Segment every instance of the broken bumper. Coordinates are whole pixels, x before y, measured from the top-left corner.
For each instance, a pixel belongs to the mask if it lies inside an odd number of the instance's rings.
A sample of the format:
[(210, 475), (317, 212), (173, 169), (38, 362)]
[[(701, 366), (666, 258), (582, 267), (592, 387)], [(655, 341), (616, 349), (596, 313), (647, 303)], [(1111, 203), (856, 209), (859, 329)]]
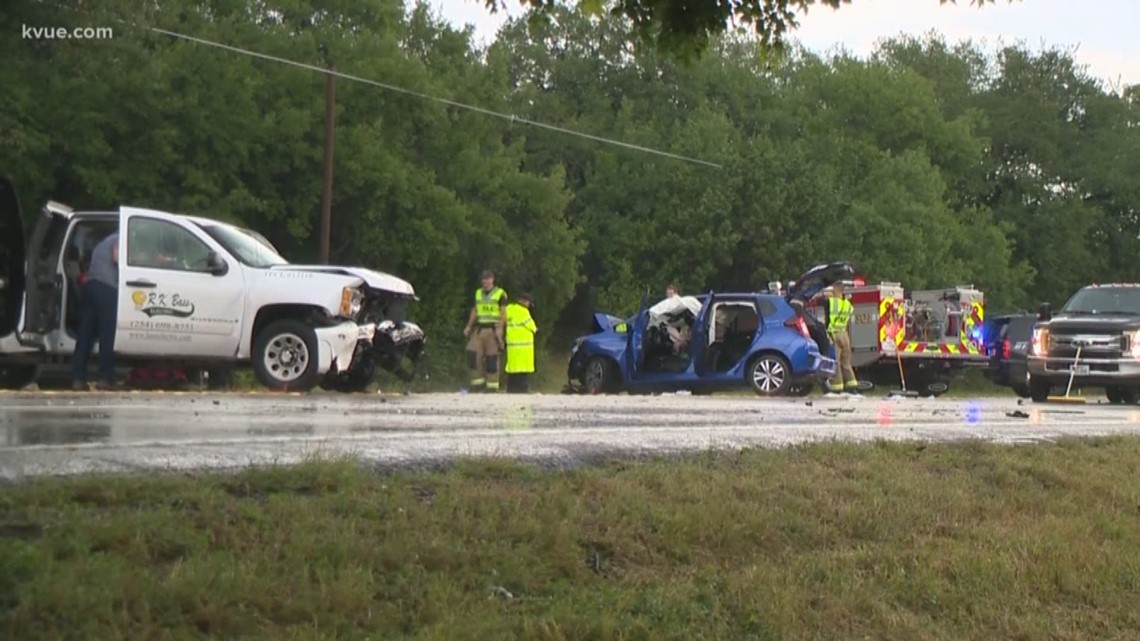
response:
[(394, 346), (400, 346), (424, 340), (425, 334), (421, 327), (415, 323), (409, 322), (396, 323), (389, 320), (384, 320), (375, 328), (375, 333), (387, 337)]
[(337, 325), (329, 327), (317, 328), (316, 332), (318, 343), (318, 374), (343, 372), (347, 370), (353, 362), (353, 356), (358, 345), (363, 341), (370, 345), (375, 335), (376, 329), (375, 324), (358, 325), (356, 322), (346, 321)]
[(822, 354), (812, 355), (813, 360), (812, 375), (819, 377), (827, 378), (833, 376), (837, 370), (837, 362), (833, 359), (822, 355)]
[(586, 358), (581, 352), (575, 350), (572, 354), (568, 367), (567, 374), (568, 379), (572, 381), (578, 381), (581, 377), (584, 371)]
[(1075, 383), (1082, 383), (1086, 385), (1112, 385), (1134, 383), (1140, 386), (1140, 361), (1129, 358), (1080, 358), (1075, 375), (1073, 369), (1075, 357), (1029, 357), (1028, 368), (1032, 378), (1054, 382), (1067, 382), (1071, 376)]

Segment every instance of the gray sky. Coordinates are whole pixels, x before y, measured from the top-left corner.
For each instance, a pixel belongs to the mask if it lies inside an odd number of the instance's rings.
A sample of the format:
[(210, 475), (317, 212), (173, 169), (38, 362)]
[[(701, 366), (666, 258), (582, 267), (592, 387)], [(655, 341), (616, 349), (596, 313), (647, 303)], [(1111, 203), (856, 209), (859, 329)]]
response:
[[(1114, 84), (1140, 84), (1140, 4), (1140, 0), (1085, 0), (1083, 9), (1073, 0), (1000, 0), (981, 9), (970, 5), (969, 0), (958, 0), (958, 5), (940, 5), (938, 0), (855, 0), (837, 11), (818, 6), (801, 18), (801, 27), (794, 35), (809, 48), (822, 51), (841, 46), (857, 54), (867, 54), (878, 39), (901, 34), (921, 34), (934, 29), (952, 40), (968, 39), (983, 40), (990, 47), (1022, 41), (1034, 49), (1044, 45), (1077, 46), (1076, 60), (1089, 66), (1092, 73)], [(490, 15), (482, 0), (429, 0), (442, 16), (457, 26), (475, 25), (477, 41), (488, 42), (508, 16), (518, 16), (523, 12), (516, 0), (509, 0), (507, 14)]]

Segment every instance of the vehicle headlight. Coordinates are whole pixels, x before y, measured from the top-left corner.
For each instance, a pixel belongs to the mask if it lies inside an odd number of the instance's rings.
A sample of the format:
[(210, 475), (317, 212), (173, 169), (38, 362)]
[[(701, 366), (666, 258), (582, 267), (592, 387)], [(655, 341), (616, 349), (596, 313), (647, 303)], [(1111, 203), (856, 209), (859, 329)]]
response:
[(352, 287), (345, 287), (342, 291), (340, 310), (340, 316), (353, 318), (361, 311), (364, 297), (363, 292), (356, 288)]
[(1032, 353), (1036, 356), (1045, 356), (1048, 348), (1048, 330), (1043, 328), (1036, 328), (1033, 330), (1032, 343)]
[(584, 338), (578, 338), (573, 342), (571, 349), (571, 355), (575, 354), (579, 350)]
[(1136, 330), (1128, 333), (1129, 341), (1129, 349), (1131, 357), (1140, 359), (1140, 330)]

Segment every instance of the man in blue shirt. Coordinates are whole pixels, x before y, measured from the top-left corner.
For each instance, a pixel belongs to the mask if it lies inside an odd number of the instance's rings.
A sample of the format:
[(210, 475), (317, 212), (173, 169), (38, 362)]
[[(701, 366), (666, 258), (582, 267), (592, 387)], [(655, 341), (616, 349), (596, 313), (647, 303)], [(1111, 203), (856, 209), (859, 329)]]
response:
[(93, 249), (86, 282), (81, 295), (81, 320), (73, 362), (73, 388), (79, 390), (87, 390), (87, 368), (92, 349), (98, 340), (99, 348), (98, 379), (97, 389), (105, 390), (114, 388), (114, 346), (116, 330), (118, 301), (119, 233), (114, 233), (98, 243)]

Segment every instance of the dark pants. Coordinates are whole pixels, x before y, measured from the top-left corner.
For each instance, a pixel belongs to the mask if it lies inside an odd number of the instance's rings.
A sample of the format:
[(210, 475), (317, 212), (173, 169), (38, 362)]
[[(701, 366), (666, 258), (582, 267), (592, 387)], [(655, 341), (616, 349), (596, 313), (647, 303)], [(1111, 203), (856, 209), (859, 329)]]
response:
[(73, 362), (73, 380), (78, 383), (85, 383), (87, 378), (87, 368), (91, 353), (97, 340), (99, 346), (98, 378), (100, 383), (114, 383), (114, 346), (117, 320), (118, 292), (117, 288), (97, 281), (90, 281), (83, 288), (81, 299), (81, 320)]
[(507, 393), (528, 393), (528, 384), (529, 374), (525, 373), (507, 373)]

